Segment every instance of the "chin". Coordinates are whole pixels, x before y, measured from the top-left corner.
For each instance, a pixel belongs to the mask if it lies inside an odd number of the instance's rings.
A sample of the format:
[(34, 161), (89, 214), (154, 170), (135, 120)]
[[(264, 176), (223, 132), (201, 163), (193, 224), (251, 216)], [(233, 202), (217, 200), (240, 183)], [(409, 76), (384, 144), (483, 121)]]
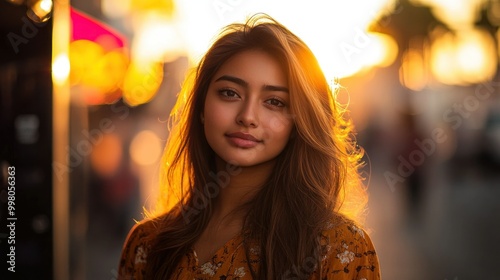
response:
[(222, 157), (222, 159), (226, 162), (230, 162), (230, 163), (240, 167), (253, 167), (262, 166), (269, 163), (274, 162), (274, 158), (254, 159), (250, 159), (250, 156), (244, 156), (238, 155), (240, 156), (236, 156)]

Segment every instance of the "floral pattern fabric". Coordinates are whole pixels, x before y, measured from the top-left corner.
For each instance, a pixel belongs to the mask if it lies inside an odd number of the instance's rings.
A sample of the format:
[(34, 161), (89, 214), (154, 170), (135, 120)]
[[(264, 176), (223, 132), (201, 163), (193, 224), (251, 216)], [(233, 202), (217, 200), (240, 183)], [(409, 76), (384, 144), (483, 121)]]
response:
[[(321, 279), (319, 270), (315, 269), (309, 280), (377, 280), (381, 279), (378, 259), (372, 242), (364, 230), (349, 222), (334, 225), (329, 223), (321, 236)], [(243, 242), (243, 236), (240, 234), (229, 241), (215, 253), (211, 259), (205, 263), (199, 265), (195, 250), (190, 250), (181, 260), (174, 274), (170, 279), (182, 280), (186, 279), (201, 280), (211, 279), (226, 280), (242, 280), (253, 279), (249, 268), (250, 264), (255, 271), (258, 267), (260, 248), (252, 245), (249, 249), (249, 260)], [(146, 237), (156, 230), (151, 221), (144, 221), (137, 224), (131, 229), (123, 248), (119, 266), (119, 280), (134, 280), (145, 279), (145, 268), (147, 264), (147, 254), (149, 247)], [(283, 279), (300, 279), (300, 269), (297, 275), (290, 271), (289, 275), (284, 275)], [(316, 260), (305, 260), (303, 269), (307, 269), (309, 264), (314, 264)]]

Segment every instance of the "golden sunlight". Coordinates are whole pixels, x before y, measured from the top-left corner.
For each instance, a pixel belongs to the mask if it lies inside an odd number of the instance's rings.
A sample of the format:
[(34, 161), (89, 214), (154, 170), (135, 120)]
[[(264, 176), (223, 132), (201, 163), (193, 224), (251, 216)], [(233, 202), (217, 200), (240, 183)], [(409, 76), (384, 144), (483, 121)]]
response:
[(461, 72), (462, 79), (466, 82), (471, 83), (476, 83), (488, 80), (488, 79), (492, 78), (496, 71), (497, 65), (497, 59), (494, 40), (487, 31), (477, 29), (466, 32), (459, 33), (456, 52), (457, 59), (457, 63)]
[[(367, 31), (369, 24), (382, 14), (390, 10), (396, 0), (361, 1), (361, 0), (334, 2), (321, 1), (317, 0), (306, 3), (281, 0), (269, 1), (216, 0), (197, 3), (195, 7), (186, 1), (176, 1), (175, 6), (176, 14), (168, 21), (160, 18), (144, 17), (142, 21), (134, 21), (134, 29), (145, 31), (147, 26), (151, 34), (139, 31), (138, 42), (133, 42), (132, 53), (140, 56), (147, 49), (149, 55), (157, 57), (172, 52), (188, 56), (194, 64), (209, 47), (214, 37), (224, 25), (234, 22), (243, 22), (249, 16), (256, 13), (267, 13), (288, 27), (308, 44), (316, 55), (328, 79), (343, 77), (352, 75), (363, 69), (378, 65), (385, 66), (392, 63), (397, 52), (396, 44), (393, 39), (377, 34), (372, 34)], [(145, 20), (150, 23), (144, 25)]]
[(398, 52), (398, 46), (396, 41), (390, 36), (385, 34), (379, 33), (370, 33), (373, 34), (375, 52), (375, 56), (374, 65), (381, 67), (386, 67), (391, 65), (396, 59)]
[[(105, 51), (96, 44), (88, 42), (74, 42), (71, 48), (75, 51), (71, 58), (72, 67), (71, 80), (73, 85), (87, 84), (92, 86), (96, 96), (115, 92), (117, 84), (123, 91), (123, 100), (131, 106), (135, 106), (149, 102), (155, 96), (163, 77), (162, 64), (185, 55), (193, 66), (209, 48), (214, 38), (224, 26), (236, 22), (244, 22), (249, 16), (259, 13), (268, 14), (286, 26), (306, 42), (315, 54), (328, 80), (350, 76), (376, 66), (384, 67), (393, 63), (398, 51), (396, 42), (390, 36), (378, 33), (368, 32), (369, 25), (375, 20), (393, 10), (396, 0), (357, 0), (338, 2), (332, 2), (313, 0), (306, 3), (295, 1), (277, 0), (273, 1), (259, 0), (252, 1), (230, 0), (198, 1), (195, 5), (188, 1), (163, 0), (159, 1), (149, 0), (145, 1), (135, 0), (102, 0), (101, 9), (104, 15), (113, 20), (122, 20), (123, 27), (133, 34), (130, 45), (130, 64), (124, 63), (116, 56), (109, 56), (109, 61), (104, 60)], [(93, 75), (89, 73), (103, 73), (97, 67), (105, 69), (113, 68), (120, 74), (107, 83), (100, 74)], [(105, 98), (94, 98), (96, 103), (107, 102)], [(101, 60), (100, 64), (90, 63)]]
[(134, 25), (134, 31), (135, 37), (131, 47), (133, 60), (145, 63), (155, 62), (170, 61), (183, 54), (182, 38), (174, 27), (171, 20), (165, 16), (155, 12), (151, 12), (137, 20), (138, 23)]
[[(409, 89), (420, 90), (432, 80), (446, 84), (469, 84), (483, 81), (492, 77), (498, 58), (492, 36), (473, 26), (486, 0), (410, 0), (413, 4), (430, 5), (433, 14), (454, 32), (442, 32), (429, 41), (430, 46), (424, 52), (411, 50), (399, 56), (398, 44), (392, 36), (368, 31), (370, 25), (383, 16), (395, 11), (397, 0), (372, 0), (328, 1), (312, 0), (307, 3), (296, 1), (277, 0), (271, 1), (217, 0), (196, 2), (170, 0), (154, 1), (127, 0), (123, 2), (115, 0), (103, 0), (101, 8), (104, 14), (110, 18), (123, 20), (123, 26), (134, 35), (130, 45), (130, 65), (126, 71), (123, 89), (124, 101), (133, 106), (149, 102), (154, 97), (163, 77), (162, 64), (176, 59), (181, 56), (188, 57), (191, 65), (195, 65), (206, 51), (222, 28), (230, 23), (243, 22), (250, 16), (259, 13), (268, 14), (286, 26), (306, 42), (316, 56), (328, 81), (355, 75), (376, 67), (386, 67), (392, 65), (397, 58), (401, 57), (400, 80)], [(114, 82), (106, 85), (106, 89), (113, 91)], [(80, 67), (75, 62), (75, 71)]]
[(464, 85), (482, 82), (492, 78), (495, 73), (498, 60), (494, 39), (487, 31), (477, 28), (465, 31), (461, 31), (456, 34), (449, 32), (435, 38), (431, 47), (431, 69), (436, 79), (441, 83), (453, 85)]

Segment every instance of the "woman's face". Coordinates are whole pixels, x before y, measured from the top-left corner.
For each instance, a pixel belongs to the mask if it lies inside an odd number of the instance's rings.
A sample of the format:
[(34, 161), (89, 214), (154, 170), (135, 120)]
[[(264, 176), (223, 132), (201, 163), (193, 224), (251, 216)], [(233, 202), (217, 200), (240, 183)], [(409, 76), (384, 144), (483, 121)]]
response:
[(250, 50), (236, 54), (224, 63), (216, 73), (208, 88), (202, 119), (204, 123), (204, 130), (208, 143), (217, 155), (226, 162), (245, 167), (254, 166), (270, 161), (280, 154), (288, 142), (293, 125), (293, 121), (288, 112), (289, 104), (289, 96), (286, 77), (277, 61), (267, 53), (255, 50)]

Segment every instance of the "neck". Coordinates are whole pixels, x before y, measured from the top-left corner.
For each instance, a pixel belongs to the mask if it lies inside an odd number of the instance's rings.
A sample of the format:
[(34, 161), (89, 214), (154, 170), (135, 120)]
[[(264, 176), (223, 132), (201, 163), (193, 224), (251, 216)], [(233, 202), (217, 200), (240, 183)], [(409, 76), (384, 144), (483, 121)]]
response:
[(213, 219), (222, 219), (229, 218), (229, 220), (242, 219), (246, 212), (234, 211), (245, 203), (251, 200), (262, 187), (269, 177), (275, 164), (274, 160), (268, 161), (255, 166), (248, 167), (232, 166), (218, 157), (216, 161), (217, 173), (217, 182), (220, 187), (220, 191), (217, 197), (217, 201), (214, 206)]

